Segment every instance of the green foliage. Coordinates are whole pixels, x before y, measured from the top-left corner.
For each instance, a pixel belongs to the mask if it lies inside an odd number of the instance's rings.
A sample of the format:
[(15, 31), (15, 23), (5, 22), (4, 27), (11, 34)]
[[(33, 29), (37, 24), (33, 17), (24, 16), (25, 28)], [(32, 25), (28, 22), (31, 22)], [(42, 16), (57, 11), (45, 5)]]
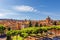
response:
[(38, 32), (37, 36), (41, 36), (40, 32), (39, 34)]
[(7, 40), (11, 40), (12, 39), (11, 36), (13, 33), (13, 31), (9, 31), (5, 34), (7, 34)]
[(15, 37), (14, 35), (12, 40), (23, 40), (23, 38), (19, 36), (18, 37), (17, 35), (18, 39), (16, 39), (16, 35)]
[(5, 29), (7, 29), (2, 25), (0, 25), (0, 34), (2, 35), (3, 34)]
[(36, 34), (30, 34), (30, 36), (36, 36)]
[(4, 31), (6, 28), (2, 25), (0, 25), (0, 31)]
[(44, 32), (47, 32), (47, 28), (45, 27), (41, 27)]
[(7, 36), (7, 39), (5, 40), (12, 40), (11, 37), (12, 36)]
[(8, 35), (6, 36), (11, 36), (12, 32), (10, 31), (9, 30), (6, 34)]
[(20, 36), (25, 38), (26, 37), (29, 35), (26, 33), (21, 33), (21, 35)]
[[(58, 26), (53, 26), (51, 27), (32, 27), (26, 28), (19, 30), (11, 30), (7, 32), (7, 33), (8, 36), (12, 36), (19, 35), (24, 38), (31, 35), (34, 36), (37, 34), (41, 36), (43, 33), (44, 32), (45, 33), (49, 31), (47, 30), (53, 30), (51, 29), (60, 30), (60, 27)], [(41, 34), (38, 34), (39, 33)]]

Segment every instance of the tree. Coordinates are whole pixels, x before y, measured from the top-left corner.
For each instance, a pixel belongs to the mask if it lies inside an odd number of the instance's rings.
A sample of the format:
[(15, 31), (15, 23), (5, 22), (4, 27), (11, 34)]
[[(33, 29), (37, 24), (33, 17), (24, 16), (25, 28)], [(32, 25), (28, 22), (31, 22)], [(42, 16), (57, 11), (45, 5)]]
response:
[(42, 24), (40, 24), (40, 27), (42, 27)]
[(42, 26), (40, 29), (41, 37), (43, 33), (43, 31)]
[(11, 29), (10, 27), (7, 28), (9, 32)]
[(53, 25), (56, 25), (56, 21), (55, 22), (54, 20)]
[(0, 30), (1, 36), (3, 34), (5, 29), (7, 29), (2, 25), (0, 25)]
[(15, 31), (16, 39), (17, 40), (18, 40), (18, 31)]
[(11, 35), (12, 35), (12, 31), (8, 31), (6, 34), (7, 36), (7, 40), (12, 40)]
[(32, 27), (32, 24), (30, 20), (29, 25), (29, 27)]
[(38, 22), (36, 22), (35, 27), (38, 27)]
[(21, 33), (21, 37), (25, 37), (24, 38), (28, 36), (28, 33)]

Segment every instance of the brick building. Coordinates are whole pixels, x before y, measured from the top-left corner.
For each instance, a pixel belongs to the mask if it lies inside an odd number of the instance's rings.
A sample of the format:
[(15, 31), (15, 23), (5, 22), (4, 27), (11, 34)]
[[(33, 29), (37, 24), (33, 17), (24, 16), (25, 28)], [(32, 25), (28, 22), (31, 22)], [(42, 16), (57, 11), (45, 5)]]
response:
[(31, 21), (32, 26), (35, 26), (36, 22), (38, 23), (38, 26), (42, 26), (40, 25), (45, 26), (49, 26), (56, 25), (60, 25), (60, 20), (52, 20), (49, 16), (44, 20), (19, 20), (7, 19), (0, 19), (0, 24), (5, 26), (6, 28), (10, 27), (10, 28), (15, 30), (16, 29), (20, 29), (25, 28), (29, 26), (29, 22)]

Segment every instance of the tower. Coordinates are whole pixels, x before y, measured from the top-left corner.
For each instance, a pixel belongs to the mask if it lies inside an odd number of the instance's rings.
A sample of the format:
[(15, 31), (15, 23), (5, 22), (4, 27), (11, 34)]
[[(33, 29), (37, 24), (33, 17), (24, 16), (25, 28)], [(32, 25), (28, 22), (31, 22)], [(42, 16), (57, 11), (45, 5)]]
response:
[(49, 25), (49, 23), (51, 20), (52, 19), (48, 16), (46, 19), (46, 21)]

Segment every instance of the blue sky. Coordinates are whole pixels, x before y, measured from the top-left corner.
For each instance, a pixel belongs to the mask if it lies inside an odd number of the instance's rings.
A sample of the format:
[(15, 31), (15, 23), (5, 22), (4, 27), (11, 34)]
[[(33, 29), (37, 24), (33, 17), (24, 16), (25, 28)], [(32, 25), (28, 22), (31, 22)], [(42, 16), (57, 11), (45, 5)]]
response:
[(0, 18), (3, 19), (17, 19), (22, 20), (26, 19), (30, 20), (28, 19), (33, 20), (40, 20), (44, 19), (48, 16), (49, 16), (53, 19), (58, 20), (60, 20), (60, 0), (0, 0)]

